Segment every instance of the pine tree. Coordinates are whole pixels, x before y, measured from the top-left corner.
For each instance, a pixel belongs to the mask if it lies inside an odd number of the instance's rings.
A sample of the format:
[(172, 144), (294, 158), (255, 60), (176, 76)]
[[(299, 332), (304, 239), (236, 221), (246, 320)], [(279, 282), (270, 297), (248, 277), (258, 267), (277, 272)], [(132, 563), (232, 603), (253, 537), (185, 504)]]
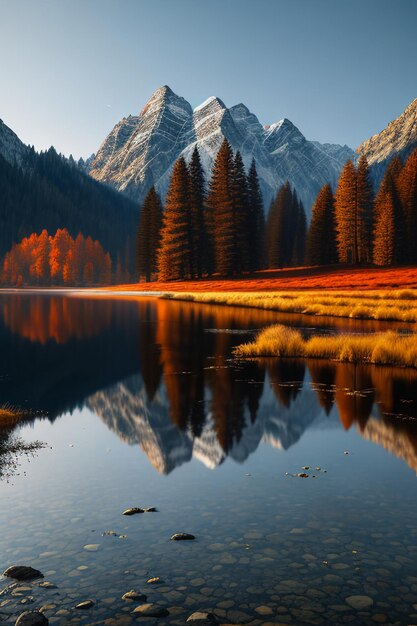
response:
[(356, 221), (357, 217), (356, 204), (356, 173), (352, 161), (348, 160), (345, 165), (340, 175), (335, 195), (335, 207), (336, 227), (338, 250), (338, 255), (340, 263), (351, 263), (355, 264), (358, 262), (357, 245), (357, 234)]
[(215, 270), (223, 276), (231, 276), (236, 272), (235, 261), (236, 226), (234, 218), (233, 200), (231, 190), (231, 180), (233, 164), (233, 153), (228, 141), (224, 139), (218, 152), (214, 163), (207, 202), (210, 213), (210, 231), (212, 235), (214, 247), (214, 260)]
[(306, 249), (307, 225), (306, 215), (303, 204), (299, 201), (295, 192), (293, 193), (293, 208), (295, 215), (293, 235), (292, 265), (296, 266), (301, 266), (305, 263)]
[(234, 272), (238, 274), (249, 269), (249, 220), (247, 180), (243, 162), (240, 152), (237, 150), (233, 163), (231, 179), (231, 192), (233, 204), (234, 244)]
[(248, 198), (248, 224), (247, 228), (249, 259), (249, 270), (252, 272), (263, 268), (265, 263), (264, 236), (265, 225), (263, 203), (255, 161), (253, 158), (247, 178)]
[(294, 200), (292, 191), (288, 180), (279, 190), (275, 199), (271, 205), (268, 217), (266, 237), (267, 236), (268, 268), (281, 268), (289, 264), (292, 251), (293, 240), (290, 236), (290, 230)]
[(402, 206), (404, 217), (406, 238), (405, 236), (405, 249), (406, 255), (404, 260), (408, 263), (417, 264), (417, 248), (416, 244), (417, 232), (417, 149), (415, 149), (408, 158), (396, 180)]
[(307, 261), (309, 265), (325, 265), (332, 264), (337, 262), (337, 256), (336, 235), (334, 209), (334, 200), (332, 191), (330, 185), (326, 184), (320, 190), (312, 209), (312, 218), (308, 234), (307, 245)]
[(400, 197), (397, 186), (401, 170), (401, 161), (397, 159), (393, 159), (389, 164), (386, 170), (374, 202), (374, 228), (373, 251), (373, 260), (376, 265), (392, 265), (402, 263), (406, 258), (407, 252), (405, 244), (406, 236), (404, 224), (404, 215)]
[(207, 240), (208, 233), (205, 210), (205, 179), (198, 148), (195, 146), (189, 166), (190, 192), (191, 220), (193, 247), (192, 254), (193, 258), (192, 262), (194, 273), (200, 278), (209, 271), (210, 242)]
[(386, 266), (398, 263), (399, 259), (399, 253), (396, 230), (397, 226), (398, 210), (399, 210), (393, 178), (386, 182), (386, 188), (384, 193), (378, 198), (378, 211), (375, 226), (373, 260), (376, 265)]
[(160, 234), (162, 222), (162, 206), (160, 198), (153, 185), (146, 195), (141, 211), (137, 239), (137, 254), (138, 270), (139, 280), (143, 275), (148, 283), (157, 270), (157, 254), (160, 242)]
[(161, 231), (160, 245), (157, 258), (158, 274), (158, 279), (163, 281), (189, 278), (192, 274), (190, 241), (191, 217), (189, 191), (189, 176), (187, 167), (184, 159), (180, 157), (174, 165), (169, 188), (166, 199), (166, 205), (163, 217), (163, 223)]
[(373, 203), (373, 193), (368, 164), (365, 156), (362, 154), (356, 171), (352, 161), (347, 161), (340, 176), (335, 196), (335, 204), (336, 226), (338, 247), (339, 262), (356, 264), (369, 262), (371, 258)]
[(357, 213), (356, 225), (357, 233), (356, 237), (357, 247), (357, 263), (371, 263), (372, 257), (373, 210), (373, 188), (366, 156), (362, 155), (359, 161), (356, 173), (356, 215)]

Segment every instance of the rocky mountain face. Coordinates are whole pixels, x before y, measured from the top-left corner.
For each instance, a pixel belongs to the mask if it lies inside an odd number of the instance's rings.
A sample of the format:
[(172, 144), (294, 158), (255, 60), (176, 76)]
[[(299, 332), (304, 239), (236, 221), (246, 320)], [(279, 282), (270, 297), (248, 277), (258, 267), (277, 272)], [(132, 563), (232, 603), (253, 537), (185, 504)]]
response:
[(417, 97), (398, 118), (388, 124), (386, 128), (379, 133), (374, 135), (369, 139), (365, 141), (358, 147), (357, 152), (366, 156), (371, 167), (375, 183), (377, 186), (381, 180), (387, 164), (391, 158), (397, 155), (406, 158), (417, 145)]
[(207, 178), (209, 178), (214, 159), (223, 139), (227, 138), (235, 152), (240, 149), (246, 168), (255, 157), (266, 208), (279, 187), (288, 179), (296, 189), (308, 213), (321, 186), (328, 182), (334, 185), (346, 160), (354, 157), (354, 152), (348, 147), (308, 141), (300, 131), (288, 120), (284, 119), (267, 127), (262, 126), (256, 116), (243, 103), (227, 108), (219, 98), (211, 97), (193, 110), (187, 101), (173, 93), (169, 87), (165, 86), (157, 90), (143, 109), (138, 115), (124, 118), (116, 125), (100, 147), (89, 168), (90, 176), (107, 183), (141, 203), (152, 183), (162, 195), (166, 194), (172, 167), (176, 159), (182, 154), (188, 162), (196, 145), (198, 147)]
[(7, 125), (0, 119), (0, 154), (6, 161), (12, 165), (22, 165), (23, 162), (29, 151), (29, 149)]

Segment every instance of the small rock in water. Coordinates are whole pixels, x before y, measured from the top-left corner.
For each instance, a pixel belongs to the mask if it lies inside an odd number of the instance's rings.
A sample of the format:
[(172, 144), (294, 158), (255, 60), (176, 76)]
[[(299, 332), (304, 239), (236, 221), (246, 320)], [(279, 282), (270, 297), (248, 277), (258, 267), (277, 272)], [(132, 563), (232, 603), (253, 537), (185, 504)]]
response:
[(84, 550), (92, 552), (98, 551), (100, 547), (100, 544), (88, 544), (83, 547)]
[(169, 611), (165, 608), (159, 606), (155, 604), (150, 603), (148, 604), (144, 604), (137, 607), (132, 611), (135, 615), (147, 617), (163, 617), (169, 615)]
[(146, 513), (153, 512), (157, 512), (157, 508), (155, 507), (147, 507), (149, 508), (145, 508), (144, 511)]
[(345, 600), (348, 605), (355, 609), (360, 610), (371, 607), (374, 603), (373, 599), (368, 596), (357, 595), (353, 595), (346, 598)]
[(113, 536), (118, 537), (119, 535), (116, 531), (112, 530), (108, 530), (110, 531), (104, 531), (102, 534), (102, 536)]
[(314, 469), (316, 469), (316, 471), (321, 471), (321, 467), (318, 466)]
[(188, 540), (194, 540), (195, 538), (195, 536), (191, 534), (187, 533), (177, 533), (173, 535), (172, 535), (170, 539), (175, 541)]
[(94, 601), (90, 599), (90, 600), (83, 601), (77, 604), (74, 608), (80, 610), (86, 610), (92, 608), (95, 604), (95, 602)]
[(217, 624), (218, 622), (217, 618), (211, 613), (197, 611), (192, 614), (188, 617), (186, 621), (187, 623), (200, 622)]
[(348, 451), (344, 451), (344, 455), (350, 455), (350, 452)]
[(159, 578), (161, 577), (152, 577), (147, 580), (147, 584), (152, 584), (163, 583), (163, 581)]
[(48, 581), (44, 581), (38, 584), (39, 587), (49, 589), (56, 589), (57, 587), (58, 586)]
[(144, 509), (137, 507), (133, 507), (125, 510), (122, 514), (127, 516), (131, 516), (136, 514), (140, 514), (145, 512)]
[(40, 571), (29, 566), (13, 565), (8, 568), (3, 572), (3, 576), (21, 581), (26, 581), (33, 580), (37, 578), (43, 578), (43, 575)]
[(141, 593), (134, 590), (131, 590), (127, 592), (122, 596), (122, 600), (126, 600), (139, 601), (146, 602), (147, 598), (147, 596)]
[(28, 611), (21, 614), (17, 619), (14, 626), (48, 626), (49, 621), (41, 612), (37, 611)]
[(309, 470), (310, 468), (310, 466), (303, 466), (302, 469), (305, 470)]
[(299, 473), (298, 472), (297, 477), (302, 478), (308, 478), (309, 476), (309, 474), (305, 473)]

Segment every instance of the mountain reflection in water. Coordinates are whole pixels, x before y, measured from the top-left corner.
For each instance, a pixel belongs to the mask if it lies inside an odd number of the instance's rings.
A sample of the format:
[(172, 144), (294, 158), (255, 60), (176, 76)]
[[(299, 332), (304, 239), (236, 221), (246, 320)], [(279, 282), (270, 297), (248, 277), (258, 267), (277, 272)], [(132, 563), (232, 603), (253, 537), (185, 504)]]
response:
[(232, 348), (249, 337), (250, 332), (277, 321), (303, 327), (307, 333), (313, 322), (330, 332), (349, 330), (357, 332), (384, 329), (386, 325), (375, 322), (320, 319), (255, 310), (191, 304), (159, 299), (110, 300), (23, 295), (2, 296), (0, 314), (1, 402), (45, 412), (51, 422), (62, 414), (85, 406), (102, 419), (117, 436), (131, 445), (138, 444), (159, 473), (168, 473), (194, 456), (212, 469), (229, 457), (241, 463), (264, 441), (277, 448), (286, 449), (295, 444), (308, 428), (356, 427), (361, 436), (378, 444), (402, 459), (417, 472), (417, 377), (416, 371), (313, 360), (308, 361), (267, 359), (244, 362), (231, 360)]

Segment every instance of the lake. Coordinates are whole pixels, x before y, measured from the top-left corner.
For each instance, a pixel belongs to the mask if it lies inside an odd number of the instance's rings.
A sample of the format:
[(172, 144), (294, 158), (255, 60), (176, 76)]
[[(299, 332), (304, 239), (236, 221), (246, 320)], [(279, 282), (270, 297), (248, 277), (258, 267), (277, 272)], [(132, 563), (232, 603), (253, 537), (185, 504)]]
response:
[[(0, 402), (33, 412), (21, 425), (0, 432), (4, 441), (14, 437), (48, 444), (33, 456), (19, 456), (17, 468), (0, 457), (0, 571), (15, 563), (39, 568), (53, 588), (39, 587), (39, 581), (7, 587), (13, 581), (0, 576), (0, 623), (13, 624), (21, 611), (43, 607), (50, 624), (115, 625), (167, 623), (183, 624), (194, 611), (210, 611), (222, 624), (417, 624), (417, 371), (317, 361), (281, 360), (237, 361), (232, 358), (232, 347), (251, 338), (255, 331), (277, 321), (301, 328), (303, 332), (372, 332), (390, 327), (385, 323), (280, 315), (273, 312), (186, 303), (154, 298), (97, 299), (93, 298), (24, 294), (0, 296)], [(147, 601), (170, 611), (166, 618), (136, 617), (132, 612), (141, 602), (121, 599), (131, 589), (147, 595)], [(156, 507), (158, 511), (126, 516), (121, 513), (129, 507)], [(193, 533), (195, 541), (170, 541), (171, 535), (181, 532)], [(82, 611), (73, 607), (91, 598), (93, 607)]]

